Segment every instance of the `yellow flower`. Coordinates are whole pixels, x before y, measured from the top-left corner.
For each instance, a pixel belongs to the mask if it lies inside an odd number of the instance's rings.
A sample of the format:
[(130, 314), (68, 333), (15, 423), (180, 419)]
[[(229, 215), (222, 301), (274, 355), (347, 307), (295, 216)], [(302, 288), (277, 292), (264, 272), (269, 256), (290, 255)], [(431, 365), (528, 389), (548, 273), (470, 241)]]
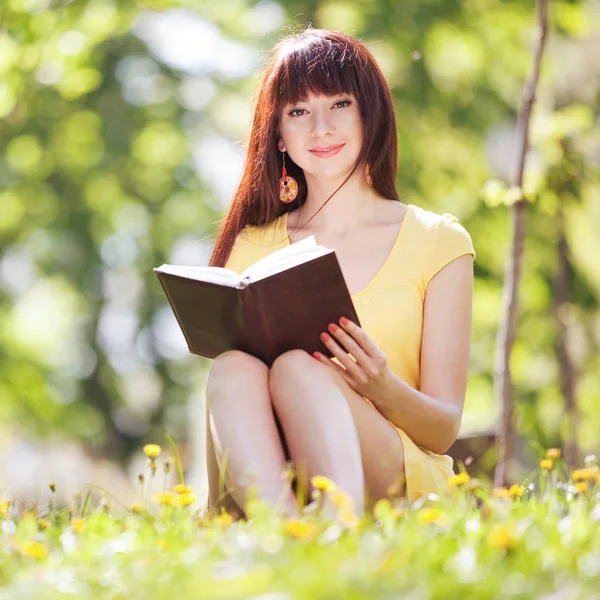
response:
[(190, 493), (187, 493), (180, 495), (177, 500), (177, 503), (181, 506), (188, 506), (195, 503), (197, 499), (197, 498), (194, 494)]
[(145, 507), (139, 504), (132, 504), (130, 508), (130, 510), (134, 513), (138, 514), (142, 514), (146, 512), (146, 511)]
[(544, 459), (540, 461), (540, 465), (541, 469), (548, 471), (550, 471), (553, 467), (553, 461), (550, 459)]
[(56, 491), (56, 487), (54, 482), (53, 482), (49, 484), (49, 487), (52, 493), (55, 493)]
[(193, 492), (192, 488), (184, 484), (178, 484), (173, 487), (173, 491), (174, 491), (178, 494), (188, 494)]
[(576, 483), (575, 487), (576, 487), (578, 493), (585, 493), (588, 489), (588, 485), (586, 481), (581, 481), (577, 483)]
[(41, 530), (46, 529), (49, 525), (48, 521), (42, 518), (39, 518), (38, 521), (38, 525)]
[(599, 474), (599, 470), (598, 466), (593, 466), (584, 468), (580, 469), (577, 469), (572, 472), (572, 476), (575, 481), (589, 481), (596, 480)]
[(487, 537), (487, 542), (490, 547), (505, 549), (511, 548), (515, 546), (517, 541), (512, 532), (512, 530), (509, 526), (500, 524), (494, 526), (490, 531)]
[(339, 511), (338, 516), (344, 525), (352, 529), (356, 528), (360, 522), (360, 520), (354, 513), (352, 508), (348, 505), (342, 507)]
[(559, 448), (550, 448), (546, 450), (545, 457), (551, 459), (556, 460), (560, 458), (561, 456), (561, 449)]
[(461, 486), (466, 484), (471, 480), (470, 476), (466, 473), (461, 473), (454, 476), (448, 477), (448, 484), (452, 487), (456, 487)]
[(231, 515), (227, 512), (223, 512), (215, 517), (215, 522), (217, 527), (224, 528), (229, 527), (233, 523), (233, 519)]
[(151, 459), (155, 459), (159, 456), (161, 452), (161, 448), (159, 445), (153, 444), (148, 444), (144, 446), (144, 451), (147, 456)]
[(494, 488), (494, 496), (500, 498), (508, 498), (509, 496), (509, 492), (508, 488), (504, 487), (496, 487), (498, 488)]
[(284, 528), (287, 533), (295, 538), (304, 539), (311, 537), (315, 533), (316, 529), (315, 524), (308, 523), (298, 520), (289, 520), (284, 522)]
[(445, 521), (445, 517), (442, 512), (438, 509), (434, 508), (424, 508), (418, 511), (417, 518), (418, 522), (422, 524), (435, 523), (441, 524)]
[(42, 544), (38, 542), (27, 542), (21, 546), (20, 550), (23, 555), (31, 557), (31, 558), (40, 559), (44, 558), (48, 556), (48, 551), (46, 547)]
[(158, 504), (172, 506), (177, 504), (177, 496), (170, 492), (157, 492), (152, 495), (152, 502)]
[(0, 502), (0, 518), (8, 518), (9, 514), (10, 506), (11, 502), (9, 501), (4, 501)]
[(70, 524), (72, 528), (75, 533), (79, 533), (84, 530), (85, 525), (84, 520), (80, 518), (75, 518), (71, 520)]
[(514, 498), (520, 498), (523, 494), (524, 492), (523, 487), (517, 484), (513, 484), (508, 491), (508, 493), (509, 497)]
[(336, 489), (336, 485), (334, 481), (326, 477), (317, 475), (311, 478), (311, 483), (314, 488), (327, 492), (331, 492)]
[(353, 502), (351, 496), (347, 492), (340, 488), (337, 488), (330, 493), (330, 498), (334, 505), (338, 507), (338, 508), (342, 508), (347, 506), (351, 506)]

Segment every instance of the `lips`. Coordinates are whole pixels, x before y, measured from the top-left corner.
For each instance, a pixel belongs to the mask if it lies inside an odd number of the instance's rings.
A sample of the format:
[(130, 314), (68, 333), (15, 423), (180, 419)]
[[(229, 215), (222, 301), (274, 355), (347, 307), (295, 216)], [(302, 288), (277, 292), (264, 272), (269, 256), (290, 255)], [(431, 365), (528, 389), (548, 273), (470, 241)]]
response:
[(333, 145), (323, 146), (316, 146), (309, 151), (314, 152), (328, 152), (339, 148), (343, 146), (345, 144), (331, 144)]
[(340, 145), (332, 145), (328, 147), (332, 149), (326, 151), (310, 150), (313, 155), (318, 158), (325, 159), (333, 157), (340, 153), (343, 148), (345, 144)]

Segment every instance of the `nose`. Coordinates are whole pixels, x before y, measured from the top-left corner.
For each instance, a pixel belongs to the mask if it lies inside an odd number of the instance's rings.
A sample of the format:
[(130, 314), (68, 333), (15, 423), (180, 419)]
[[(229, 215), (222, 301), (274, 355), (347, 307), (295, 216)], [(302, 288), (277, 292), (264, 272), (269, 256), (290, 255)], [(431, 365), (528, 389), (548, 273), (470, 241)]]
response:
[(328, 134), (333, 133), (335, 129), (332, 122), (333, 120), (328, 110), (327, 109), (321, 110), (315, 109), (312, 114), (312, 121), (311, 134), (314, 139), (324, 139)]

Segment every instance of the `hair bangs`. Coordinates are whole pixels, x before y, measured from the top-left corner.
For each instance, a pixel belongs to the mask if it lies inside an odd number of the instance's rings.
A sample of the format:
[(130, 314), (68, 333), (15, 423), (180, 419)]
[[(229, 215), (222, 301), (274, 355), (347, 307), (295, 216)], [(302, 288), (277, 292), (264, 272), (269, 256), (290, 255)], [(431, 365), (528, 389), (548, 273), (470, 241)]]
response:
[(276, 77), (276, 84), (274, 88), (277, 92), (276, 105), (277, 115), (288, 104), (292, 105), (300, 101), (307, 101), (309, 94), (331, 96), (343, 94), (353, 94), (360, 103), (360, 75), (356, 67), (356, 60), (348, 46), (336, 43), (331, 40), (316, 36), (312, 36), (301, 44), (297, 44), (282, 57)]

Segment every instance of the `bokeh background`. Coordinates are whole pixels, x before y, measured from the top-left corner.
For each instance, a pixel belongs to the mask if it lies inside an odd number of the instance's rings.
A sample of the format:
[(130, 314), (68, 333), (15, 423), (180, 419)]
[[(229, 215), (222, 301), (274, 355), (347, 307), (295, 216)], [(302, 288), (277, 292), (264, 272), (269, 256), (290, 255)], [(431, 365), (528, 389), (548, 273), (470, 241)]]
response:
[[(204, 389), (210, 361), (190, 353), (152, 268), (164, 263), (207, 265), (217, 226), (239, 182), (253, 110), (253, 98), (268, 50), (283, 36), (311, 25), (346, 31), (361, 39), (377, 58), (394, 93), (400, 150), (397, 187), (403, 202), (456, 215), (471, 234), (477, 252), (470, 376), (462, 432), (491, 431), (501, 412), (493, 391), (494, 352), (505, 265), (510, 251), (510, 180), (516, 157), (514, 134), (523, 85), (531, 69), (536, 16), (533, 0), (352, 0), (258, 1), (2, 0), (0, 11), (0, 492), (32, 498), (46, 494), (48, 482), (55, 481), (59, 494), (74, 494), (87, 482), (104, 487), (127, 504), (135, 495), (137, 475), (144, 467), (143, 443), (165, 444), (166, 430), (177, 440), (189, 481), (206, 498)], [(565, 419), (565, 374), (574, 378), (576, 400), (581, 416), (576, 435), (583, 454), (599, 451), (600, 393), (600, 129), (600, 1), (550, 1), (550, 32), (534, 114), (524, 185), (529, 202), (517, 338), (511, 362), (516, 390), (515, 424), (523, 473), (537, 460), (539, 447), (560, 446), (571, 423)], [(563, 294), (556, 296), (558, 264), (566, 265)], [(565, 326), (566, 358), (557, 338)], [(566, 245), (557, 243), (564, 226)]]

